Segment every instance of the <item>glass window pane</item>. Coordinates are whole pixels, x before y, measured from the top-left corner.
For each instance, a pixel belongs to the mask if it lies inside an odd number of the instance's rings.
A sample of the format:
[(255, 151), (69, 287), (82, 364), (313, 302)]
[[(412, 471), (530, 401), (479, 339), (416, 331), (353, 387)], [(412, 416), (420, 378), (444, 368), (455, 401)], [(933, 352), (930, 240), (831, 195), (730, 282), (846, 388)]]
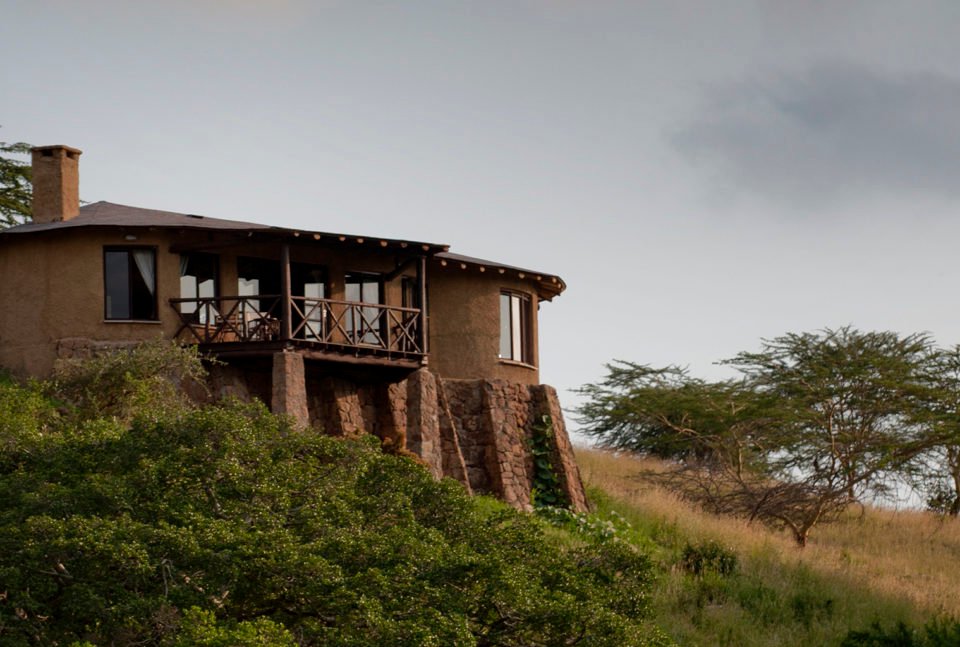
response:
[(253, 296), (259, 294), (259, 279), (250, 279), (238, 278), (238, 295), (243, 296)]
[(308, 301), (304, 304), (307, 321), (304, 330), (304, 338), (310, 340), (322, 340), (324, 333), (324, 306), (316, 301), (312, 301), (312, 299), (325, 299), (325, 282), (306, 282), (303, 287), (303, 292)]
[(125, 251), (106, 251), (105, 256), (105, 310), (107, 319), (131, 319), (130, 310), (129, 287), (129, 254)]
[[(260, 288), (259, 279), (248, 279), (241, 277), (238, 280), (237, 295), (243, 297), (254, 296), (260, 294)], [(258, 299), (245, 299), (243, 302), (244, 305), (258, 311), (260, 310), (260, 304)]]
[(511, 315), (512, 359), (519, 361), (523, 361), (523, 339), (522, 320), (521, 316), (523, 303), (519, 296), (513, 295), (511, 298)]
[(380, 285), (378, 280), (366, 280), (362, 283), (361, 290), (361, 301), (368, 303), (380, 304)]
[(216, 284), (217, 278), (218, 257), (212, 254), (202, 253), (181, 254), (180, 261), (180, 298), (191, 300), (180, 303), (180, 312), (186, 314), (196, 313), (195, 320), (200, 323), (207, 323), (213, 304), (209, 301), (200, 303), (198, 299), (214, 299), (218, 292)]
[[(195, 299), (197, 292), (197, 288), (196, 277), (190, 275), (180, 276), (180, 297), (186, 299)], [(197, 309), (197, 304), (194, 300), (180, 303), (180, 309), (181, 313), (194, 313)]]
[(357, 302), (361, 300), (361, 296), (360, 285), (356, 283), (347, 282), (345, 286), (345, 299), (348, 301), (352, 301)]
[(511, 315), (511, 299), (509, 294), (500, 294), (500, 347), (499, 358), (510, 359), (512, 356)]
[(202, 281), (196, 288), (198, 298), (213, 298), (215, 295), (215, 281), (211, 278)]

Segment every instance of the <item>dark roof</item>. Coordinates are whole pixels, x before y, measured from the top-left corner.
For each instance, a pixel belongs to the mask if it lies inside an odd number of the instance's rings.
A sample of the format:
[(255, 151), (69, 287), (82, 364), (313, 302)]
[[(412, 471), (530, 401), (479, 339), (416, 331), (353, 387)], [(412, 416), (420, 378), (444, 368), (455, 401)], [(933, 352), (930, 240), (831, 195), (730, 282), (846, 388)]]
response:
[(283, 236), (313, 236), (318, 238), (362, 240), (366, 238), (379, 240), (387, 245), (416, 246), (430, 253), (436, 253), (448, 249), (448, 245), (441, 244), (324, 232), (301, 230), (240, 221), (212, 218), (203, 216), (142, 208), (102, 201), (82, 206), (79, 215), (69, 220), (44, 223), (27, 223), (0, 231), (0, 235), (22, 234), (61, 230), (83, 227), (143, 227), (248, 232), (268, 232)]
[(473, 268), (483, 272), (488, 268), (497, 271), (501, 274), (509, 274), (521, 279), (530, 279), (536, 281), (538, 285), (540, 298), (551, 299), (567, 289), (564, 281), (558, 276), (534, 270), (525, 269), (496, 262), (449, 252), (441, 252), (433, 257), (444, 266), (459, 266), (463, 269)]
[(142, 208), (102, 201), (82, 206), (79, 215), (67, 221), (40, 223), (32, 222), (0, 230), (0, 237), (87, 227), (127, 227), (162, 228), (273, 233), (282, 237), (313, 237), (318, 239), (349, 240), (361, 241), (365, 239), (378, 240), (385, 246), (417, 247), (434, 256), (443, 265), (456, 264), (464, 268), (470, 267), (484, 271), (488, 268), (494, 269), (503, 274), (509, 273), (523, 279), (530, 279), (538, 282), (540, 297), (549, 299), (563, 291), (566, 286), (558, 276), (502, 264), (495, 262), (448, 252), (449, 246), (442, 244), (293, 229), (248, 222), (213, 218), (197, 215)]

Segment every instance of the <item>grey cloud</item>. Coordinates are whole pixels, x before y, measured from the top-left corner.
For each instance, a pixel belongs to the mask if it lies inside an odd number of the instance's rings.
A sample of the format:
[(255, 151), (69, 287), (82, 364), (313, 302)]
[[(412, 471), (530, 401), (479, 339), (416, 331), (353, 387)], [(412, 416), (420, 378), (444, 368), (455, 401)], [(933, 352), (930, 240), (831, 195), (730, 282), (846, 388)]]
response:
[(878, 195), (921, 195), (960, 199), (960, 80), (936, 74), (892, 75), (849, 64), (818, 65), (801, 74), (780, 74), (715, 88), (707, 93), (707, 100), (698, 118), (672, 136), (673, 144), (691, 160), (714, 168), (735, 188), (798, 206), (819, 205)]

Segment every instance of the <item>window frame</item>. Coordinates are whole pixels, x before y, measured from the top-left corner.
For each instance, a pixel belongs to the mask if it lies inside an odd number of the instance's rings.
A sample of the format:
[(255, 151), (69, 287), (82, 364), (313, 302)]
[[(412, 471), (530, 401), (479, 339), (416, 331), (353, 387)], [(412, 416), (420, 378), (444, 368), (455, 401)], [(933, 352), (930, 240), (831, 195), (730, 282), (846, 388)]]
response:
[[(301, 318), (296, 312), (292, 312), (293, 320), (292, 325), (294, 329), (302, 324), (302, 329), (296, 337), (311, 341), (325, 341), (329, 333), (329, 306), (323, 306), (311, 308), (306, 305), (306, 299), (322, 301), (330, 301), (330, 272), (328, 266), (309, 262), (291, 262), (290, 266), (291, 276), (291, 298), (303, 298), (305, 318)], [(306, 294), (308, 285), (320, 285), (323, 293), (319, 296), (310, 296)], [(308, 278), (316, 278), (317, 274), (321, 280), (309, 282)]]
[[(370, 336), (378, 337), (381, 341), (385, 339), (386, 321), (383, 308), (386, 304), (384, 278), (382, 273), (356, 270), (351, 270), (344, 273), (344, 301), (359, 304), (362, 310), (360, 323), (356, 321), (351, 311), (346, 324), (350, 337), (355, 343), (363, 345), (378, 345), (377, 341), (371, 341)], [(375, 284), (377, 288), (377, 301), (364, 301), (364, 284)], [(375, 315), (379, 325), (379, 329), (367, 328), (366, 321), (370, 308), (375, 310)], [(360, 286), (359, 301), (353, 301), (348, 298), (348, 287), (352, 283)]]
[[(501, 289), (499, 293), (498, 305), (499, 313), (499, 336), (498, 358), (501, 362), (535, 366), (533, 354), (533, 334), (532, 317), (533, 299), (530, 294), (515, 290)], [(509, 306), (507, 313), (510, 325), (507, 329), (510, 333), (510, 356), (505, 356), (501, 353), (504, 349), (504, 297), (508, 298), (506, 302)], [(517, 353), (516, 345), (520, 345)]]
[[(102, 255), (103, 318), (105, 322), (146, 322), (155, 323), (160, 321), (159, 314), (159, 262), (158, 245), (104, 245)], [(151, 317), (132, 317), (133, 303), (133, 286), (129, 278), (131, 269), (139, 272), (132, 255), (133, 251), (148, 251), (152, 254), (153, 262), (153, 275), (152, 308)], [(107, 253), (126, 252), (128, 261), (127, 294), (130, 312), (128, 317), (111, 317), (108, 307), (108, 295)]]

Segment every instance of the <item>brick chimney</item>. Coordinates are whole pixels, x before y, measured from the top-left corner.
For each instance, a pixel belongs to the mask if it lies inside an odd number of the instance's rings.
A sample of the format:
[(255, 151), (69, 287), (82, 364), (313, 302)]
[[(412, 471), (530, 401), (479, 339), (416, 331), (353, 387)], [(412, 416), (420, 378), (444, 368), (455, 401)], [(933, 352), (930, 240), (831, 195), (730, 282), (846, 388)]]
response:
[(79, 214), (79, 175), (78, 164), (81, 151), (64, 145), (53, 145), (32, 148), (32, 178), (33, 190), (32, 209), (33, 221), (41, 223), (71, 220)]

